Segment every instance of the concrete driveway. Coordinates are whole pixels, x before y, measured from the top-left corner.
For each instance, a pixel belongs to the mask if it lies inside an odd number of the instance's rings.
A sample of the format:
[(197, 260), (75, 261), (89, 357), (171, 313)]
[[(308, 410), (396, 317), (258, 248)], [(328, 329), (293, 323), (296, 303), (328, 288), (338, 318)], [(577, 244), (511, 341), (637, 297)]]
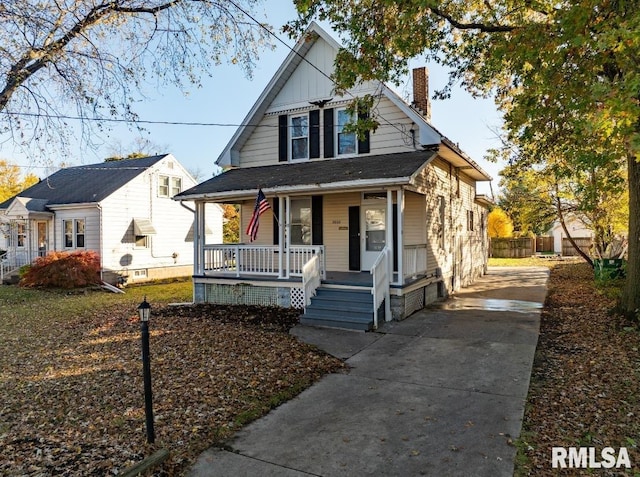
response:
[(496, 267), (472, 286), (464, 289), (445, 302), (416, 313), (404, 321), (387, 323), (376, 334), (303, 327), (296, 327), (291, 333), (345, 360), (352, 369), (346, 374), (328, 375), (295, 398), (241, 430), (224, 450), (212, 448), (202, 454), (190, 472), (190, 477), (213, 476), (358, 476), (370, 475), (396, 476), (512, 476), (516, 449), (510, 443), (519, 436), (539, 328), (539, 316), (546, 294), (547, 269), (540, 267)]

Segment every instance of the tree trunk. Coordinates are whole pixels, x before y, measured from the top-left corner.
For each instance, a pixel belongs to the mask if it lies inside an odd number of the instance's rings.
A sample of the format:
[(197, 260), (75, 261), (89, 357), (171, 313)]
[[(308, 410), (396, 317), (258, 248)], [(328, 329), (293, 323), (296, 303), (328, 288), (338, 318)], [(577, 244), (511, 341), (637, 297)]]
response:
[(557, 215), (561, 225), (569, 241), (573, 247), (576, 252), (593, 268), (594, 266), (593, 260), (586, 254), (582, 251), (573, 238), (568, 230), (564, 219), (564, 215), (562, 210), (562, 206), (559, 194), (559, 187), (557, 181), (555, 185), (556, 189), (556, 205)]
[(628, 314), (635, 316), (636, 319), (640, 319), (640, 162), (636, 161), (634, 154), (629, 153), (627, 158), (628, 168), (629, 212), (628, 260), (626, 274), (626, 282), (622, 302), (622, 310)]

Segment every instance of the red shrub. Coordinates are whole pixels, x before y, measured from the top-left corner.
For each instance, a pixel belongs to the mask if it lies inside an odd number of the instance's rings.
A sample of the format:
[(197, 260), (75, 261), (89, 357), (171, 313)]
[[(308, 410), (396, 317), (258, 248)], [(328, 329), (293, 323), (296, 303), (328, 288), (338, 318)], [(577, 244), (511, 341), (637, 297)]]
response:
[(24, 287), (42, 287), (63, 288), (67, 289), (92, 285), (100, 283), (100, 259), (98, 253), (93, 251), (78, 251), (74, 252), (52, 252), (43, 257), (38, 257), (28, 268), (22, 277), (19, 284)]

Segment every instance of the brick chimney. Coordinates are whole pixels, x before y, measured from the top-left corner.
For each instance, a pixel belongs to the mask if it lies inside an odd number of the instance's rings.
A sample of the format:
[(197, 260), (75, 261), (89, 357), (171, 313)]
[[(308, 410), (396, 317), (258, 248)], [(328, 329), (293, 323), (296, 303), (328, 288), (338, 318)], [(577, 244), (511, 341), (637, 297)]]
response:
[(431, 120), (431, 112), (429, 95), (428, 74), (427, 68), (423, 66), (423, 67), (414, 68), (412, 73), (413, 79), (413, 99), (412, 106), (417, 109), (429, 123)]

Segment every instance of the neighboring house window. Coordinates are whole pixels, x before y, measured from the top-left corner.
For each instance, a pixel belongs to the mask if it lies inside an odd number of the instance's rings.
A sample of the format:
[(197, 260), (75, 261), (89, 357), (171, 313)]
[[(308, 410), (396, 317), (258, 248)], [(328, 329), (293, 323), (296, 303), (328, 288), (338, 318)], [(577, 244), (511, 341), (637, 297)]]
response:
[(17, 226), (17, 247), (25, 247), (26, 245), (26, 225), (23, 223), (18, 223)]
[(337, 154), (340, 155), (357, 154), (357, 147), (356, 132), (343, 132), (346, 125), (353, 122), (353, 115), (349, 113), (349, 111), (345, 109), (339, 109), (337, 112), (337, 123), (336, 127), (337, 137)]
[(445, 249), (445, 197), (441, 195), (438, 198), (438, 210), (439, 214), (438, 235), (438, 242), (441, 249)]
[(64, 244), (65, 248), (85, 248), (85, 219), (76, 219), (74, 220), (63, 220)]
[(178, 194), (182, 191), (182, 179), (179, 177), (172, 177), (171, 180), (171, 197), (172, 197)]
[(291, 199), (291, 245), (312, 245), (312, 223), (311, 200), (310, 198)]
[(290, 118), (291, 160), (305, 159), (309, 159), (308, 145), (309, 147), (309, 137), (308, 116), (306, 115), (292, 116)]
[(135, 238), (135, 247), (140, 248), (149, 248), (149, 236), (145, 235), (136, 235)]
[(169, 176), (160, 175), (158, 181), (158, 196), (161, 197), (169, 197)]
[(76, 248), (85, 248), (85, 221), (82, 219), (75, 219), (75, 242)]
[(64, 220), (63, 222), (64, 238), (64, 244), (65, 248), (73, 248), (73, 221), (71, 220)]
[(473, 231), (474, 229), (474, 214), (472, 210), (468, 210), (467, 213), (467, 230), (469, 231)]

